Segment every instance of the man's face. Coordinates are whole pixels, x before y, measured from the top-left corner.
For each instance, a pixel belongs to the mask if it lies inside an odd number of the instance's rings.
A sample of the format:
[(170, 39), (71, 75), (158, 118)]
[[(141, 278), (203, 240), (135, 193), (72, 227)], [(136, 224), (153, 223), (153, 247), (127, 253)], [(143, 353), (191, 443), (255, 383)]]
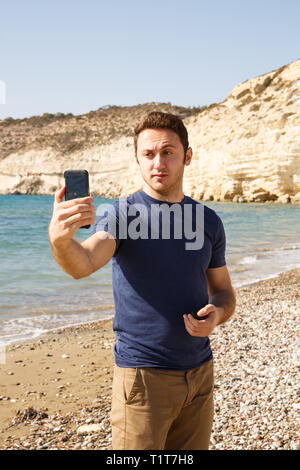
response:
[(187, 152), (186, 162), (184, 164), (184, 149), (179, 137), (176, 133), (168, 129), (145, 129), (139, 134), (137, 144), (137, 160), (140, 166), (140, 171), (145, 182), (155, 191), (162, 194), (168, 194), (172, 190), (180, 189), (182, 184), (184, 169), (184, 165), (189, 165), (192, 155), (192, 150), (189, 148)]

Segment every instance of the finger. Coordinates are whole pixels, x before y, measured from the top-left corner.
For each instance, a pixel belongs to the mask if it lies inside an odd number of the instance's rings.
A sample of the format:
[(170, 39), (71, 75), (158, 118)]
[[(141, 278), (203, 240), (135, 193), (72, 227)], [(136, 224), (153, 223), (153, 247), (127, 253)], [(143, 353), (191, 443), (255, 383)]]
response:
[(213, 311), (215, 310), (215, 306), (211, 304), (208, 304), (197, 312), (197, 315), (199, 318), (204, 317), (208, 315)]
[[(188, 314), (186, 317), (185, 315), (185, 320), (186, 324), (189, 329), (189, 332), (196, 333), (197, 329), (197, 328), (199, 325), (198, 321), (192, 318), (192, 319), (191, 319)], [(194, 324), (192, 321), (193, 320), (196, 322)]]
[(199, 324), (199, 323), (203, 323), (204, 321), (205, 320), (196, 319), (190, 314), (188, 314), (188, 317), (187, 317), (192, 327), (197, 328)]
[[(211, 322), (211, 317), (209, 316), (206, 318), (202, 319), (199, 317), (200, 318), (196, 320), (192, 315), (190, 318), (191, 323), (192, 322), (193, 322), (193, 326), (196, 330), (200, 325), (200, 328), (210, 328)], [(194, 323), (195, 321), (196, 323), (196, 324)]]
[(193, 331), (191, 329), (186, 317), (184, 315), (184, 319), (185, 327), (188, 333), (192, 336), (194, 335)]
[(206, 321), (205, 320), (201, 321), (194, 319), (190, 313), (187, 317), (187, 323), (194, 336), (203, 336), (207, 335), (205, 333), (208, 326)]
[(85, 213), (77, 213), (72, 216), (67, 218), (68, 219), (64, 219), (64, 223), (65, 227), (67, 227), (75, 223), (75, 224), (78, 223), (80, 224), (82, 220), (83, 221), (86, 222), (82, 225), (84, 225), (90, 223), (94, 223), (94, 219), (95, 219), (94, 215), (92, 213), (88, 213), (84, 212)]
[(68, 208), (62, 207), (61, 206), (60, 217), (63, 220), (69, 217), (78, 213), (84, 213), (86, 217), (87, 215), (91, 216), (95, 214), (95, 207), (90, 204), (78, 204)]
[(212, 312), (206, 313), (204, 312), (200, 314), (197, 313), (197, 320), (198, 322), (201, 321), (208, 319), (210, 317), (210, 313)]
[(66, 208), (71, 207), (77, 204), (93, 204), (91, 203), (95, 200), (90, 196), (87, 196), (83, 198), (76, 198), (61, 202), (61, 207)]
[(63, 201), (63, 199), (65, 192), (66, 187), (64, 185), (63, 187), (55, 192), (55, 199), (54, 201), (55, 203), (59, 203)]
[(194, 326), (192, 324), (189, 320), (190, 319), (186, 316), (184, 320), (185, 320), (185, 325), (186, 329), (191, 336), (204, 337), (208, 334), (206, 333), (205, 329), (204, 331), (202, 326), (200, 327), (199, 323), (196, 319), (197, 324), (197, 328)]
[(78, 228), (82, 227), (86, 225), (93, 225), (94, 223), (94, 218), (86, 218), (84, 219), (83, 219), (76, 224), (72, 224), (74, 225)]
[(187, 316), (184, 316), (185, 325), (186, 329), (190, 335), (196, 337), (194, 336), (201, 337), (206, 337), (207, 335), (207, 330), (205, 329), (205, 325), (200, 325), (198, 321), (196, 319), (197, 323), (197, 327), (198, 326), (196, 329), (193, 325), (192, 327)]

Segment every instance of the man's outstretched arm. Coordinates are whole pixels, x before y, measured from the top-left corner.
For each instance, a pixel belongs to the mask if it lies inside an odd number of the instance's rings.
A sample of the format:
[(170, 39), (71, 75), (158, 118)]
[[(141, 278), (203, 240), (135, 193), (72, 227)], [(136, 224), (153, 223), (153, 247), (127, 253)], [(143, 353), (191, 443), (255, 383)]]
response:
[(65, 186), (58, 190), (55, 194), (52, 217), (48, 227), (48, 236), (54, 259), (61, 268), (75, 279), (79, 279), (88, 276), (106, 264), (113, 256), (116, 246), (116, 241), (108, 232), (102, 231), (97, 232), (81, 243), (73, 238), (77, 230), (82, 226), (94, 223), (95, 210), (92, 205), (93, 197), (88, 197), (80, 198), (64, 201), (63, 197), (65, 193)]

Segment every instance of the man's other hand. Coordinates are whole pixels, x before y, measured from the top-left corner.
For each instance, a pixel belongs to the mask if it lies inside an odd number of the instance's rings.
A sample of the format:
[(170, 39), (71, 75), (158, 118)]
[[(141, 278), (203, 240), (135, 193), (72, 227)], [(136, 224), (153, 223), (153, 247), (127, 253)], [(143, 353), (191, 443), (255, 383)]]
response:
[[(191, 314), (184, 314), (183, 316), (186, 329), (191, 336), (201, 337), (205, 337), (210, 335), (214, 331), (215, 326), (219, 324), (220, 320), (224, 314), (224, 307), (217, 307), (212, 304), (208, 304), (196, 313), (199, 317), (199, 320), (194, 318)], [(206, 319), (201, 320), (201, 316), (205, 316), (208, 315)]]

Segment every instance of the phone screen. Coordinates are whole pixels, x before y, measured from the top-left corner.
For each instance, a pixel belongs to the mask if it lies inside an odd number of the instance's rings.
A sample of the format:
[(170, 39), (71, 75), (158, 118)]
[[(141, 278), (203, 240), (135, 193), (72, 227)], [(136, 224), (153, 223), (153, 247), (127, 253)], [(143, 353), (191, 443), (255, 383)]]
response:
[[(90, 195), (89, 190), (89, 175), (87, 170), (68, 170), (64, 172), (66, 190), (65, 191), (65, 200), (75, 199), (78, 198), (85, 197)], [(79, 228), (86, 228), (86, 229), (90, 228), (90, 225), (86, 225)]]
[(88, 196), (89, 194), (88, 172), (83, 170), (84, 171), (78, 170), (78, 171), (74, 170), (70, 171), (66, 171), (64, 175), (65, 176), (66, 186), (65, 198), (66, 200), (83, 197)]

